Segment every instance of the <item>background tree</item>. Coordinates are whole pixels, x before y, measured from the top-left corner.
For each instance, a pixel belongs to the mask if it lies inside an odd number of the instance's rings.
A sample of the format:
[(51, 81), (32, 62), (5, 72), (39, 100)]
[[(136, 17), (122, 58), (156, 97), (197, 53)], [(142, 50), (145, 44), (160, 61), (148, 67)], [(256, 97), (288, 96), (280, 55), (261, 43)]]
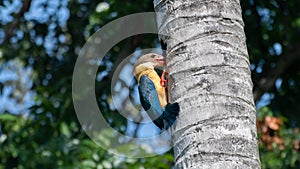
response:
[[(75, 61), (81, 48), (89, 36), (108, 22), (125, 15), (140, 12), (153, 11), (153, 2), (149, 0), (132, 0), (128, 1), (118, 0), (103, 1), (77, 0), (2, 0), (0, 4), (0, 118), (1, 129), (0, 142), (0, 168), (121, 168), (171, 168), (173, 161), (172, 152), (156, 157), (144, 159), (122, 159), (109, 154), (94, 144), (84, 133), (76, 118), (71, 99), (71, 78)], [(260, 156), (263, 168), (299, 168), (300, 163), (299, 146), (299, 97), (299, 37), (300, 28), (298, 7), (300, 3), (296, 0), (286, 1), (275, 0), (267, 1), (248, 0), (250, 1), (241, 1), (250, 60), (255, 99), (257, 106)], [(120, 117), (116, 111), (110, 108), (110, 87), (108, 79), (112, 76), (116, 63), (120, 63), (125, 55), (139, 49), (159, 46), (157, 35), (141, 35), (126, 39), (111, 49), (105, 58), (105, 64), (100, 65), (97, 82), (98, 100), (104, 114), (109, 120), (112, 125), (120, 131), (128, 134), (141, 133), (143, 126), (131, 125), (129, 133), (126, 119)]]
[(251, 65), (251, 69), (254, 86), (254, 96), (258, 110), (258, 131), (260, 139), (260, 153), (262, 164), (262, 168), (296, 168), (300, 165), (299, 144), (299, 107), (297, 103), (299, 99), (299, 57), (299, 39), (296, 38), (299, 34), (300, 27), (299, 22), (299, 14), (294, 6), (299, 5), (300, 1), (292, 1), (286, 2), (277, 0), (267, 1), (262, 1), (252, 0), (250, 1), (241, 1), (244, 17), (247, 42)]

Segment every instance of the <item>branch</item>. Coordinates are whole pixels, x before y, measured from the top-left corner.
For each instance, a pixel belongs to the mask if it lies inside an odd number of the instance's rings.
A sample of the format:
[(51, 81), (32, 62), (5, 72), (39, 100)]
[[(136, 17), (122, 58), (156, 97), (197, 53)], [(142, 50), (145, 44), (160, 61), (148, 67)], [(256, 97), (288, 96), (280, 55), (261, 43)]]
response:
[(24, 15), (29, 9), (31, 5), (32, 0), (23, 0), (23, 5), (18, 13), (15, 14), (15, 20), (8, 24), (7, 27), (6, 31), (5, 32), (5, 37), (1, 44), (4, 44), (8, 42), (9, 40), (13, 35), (14, 31), (17, 27), (19, 24), (21, 19)]
[(257, 84), (257, 85), (254, 89), (254, 100), (257, 101), (258, 101), (265, 92), (269, 92), (274, 90), (275, 89), (274, 85), (277, 78), (286, 72), (291, 65), (296, 62), (300, 59), (300, 42), (292, 47), (283, 55), (279, 58), (276, 64), (276, 67), (269, 70), (266, 72), (269, 72), (266, 77), (262, 78)]

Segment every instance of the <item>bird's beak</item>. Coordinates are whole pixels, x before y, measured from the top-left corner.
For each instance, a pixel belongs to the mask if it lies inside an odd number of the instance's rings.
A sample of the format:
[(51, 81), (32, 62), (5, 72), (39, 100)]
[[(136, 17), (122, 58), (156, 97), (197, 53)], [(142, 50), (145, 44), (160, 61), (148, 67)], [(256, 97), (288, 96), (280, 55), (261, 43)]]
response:
[(154, 60), (160, 64), (160, 65), (164, 66), (165, 65), (165, 61), (164, 57), (161, 57)]

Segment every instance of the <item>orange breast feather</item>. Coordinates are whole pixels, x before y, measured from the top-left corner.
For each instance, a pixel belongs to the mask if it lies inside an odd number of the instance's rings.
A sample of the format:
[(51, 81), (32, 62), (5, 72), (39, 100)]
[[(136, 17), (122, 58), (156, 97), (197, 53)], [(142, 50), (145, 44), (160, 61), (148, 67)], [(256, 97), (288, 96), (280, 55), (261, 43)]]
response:
[(156, 71), (152, 69), (148, 69), (146, 70), (141, 72), (141, 74), (140, 74), (138, 79), (143, 75), (147, 75), (152, 81), (153, 82), (158, 94), (159, 99), (161, 107), (165, 107), (167, 103), (166, 94), (165, 88), (160, 85), (160, 78), (156, 72)]

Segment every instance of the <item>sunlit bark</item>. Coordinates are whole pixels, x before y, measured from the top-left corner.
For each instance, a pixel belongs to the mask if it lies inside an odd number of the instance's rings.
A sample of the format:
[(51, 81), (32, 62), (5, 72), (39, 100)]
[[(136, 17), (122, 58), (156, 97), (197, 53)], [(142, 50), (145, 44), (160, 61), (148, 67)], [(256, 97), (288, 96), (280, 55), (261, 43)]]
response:
[(257, 143), (255, 105), (253, 100), (251, 74), (249, 67), (249, 62), (247, 50), (245, 42), (244, 25), (242, 20), (240, 4), (238, 0), (229, 0), (217, 1), (203, 0), (199, 1), (191, 0), (155, 0), (154, 4), (157, 15), (157, 19), (160, 33), (164, 35), (160, 37), (167, 45), (167, 65), (170, 77), (175, 82), (170, 86), (171, 92), (171, 101), (180, 103), (181, 111), (174, 128), (173, 133), (175, 164), (176, 169), (187, 168), (224, 169), (243, 168), (260, 169), (260, 164)]

